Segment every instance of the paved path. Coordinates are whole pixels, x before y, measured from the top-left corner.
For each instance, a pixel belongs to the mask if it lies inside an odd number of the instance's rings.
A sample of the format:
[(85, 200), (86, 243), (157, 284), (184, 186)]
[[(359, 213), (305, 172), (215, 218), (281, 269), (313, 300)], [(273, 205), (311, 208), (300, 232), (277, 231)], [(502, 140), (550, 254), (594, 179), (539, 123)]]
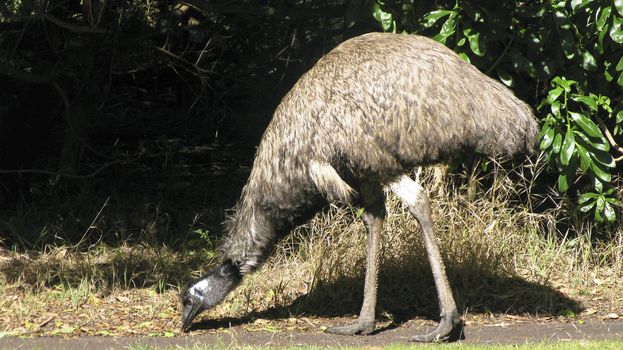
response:
[[(69, 339), (46, 337), (25, 339), (10, 337), (0, 338), (0, 349), (80, 349), (97, 350), (126, 348), (130, 345), (143, 345), (154, 347), (192, 346), (197, 345), (211, 346), (218, 345), (222, 347), (251, 345), (256, 346), (264, 345), (279, 346), (311, 345), (320, 346), (380, 346), (395, 343), (406, 343), (410, 335), (425, 332), (429, 328), (411, 324), (407, 324), (396, 328), (380, 332), (370, 336), (339, 336), (318, 332), (251, 332), (238, 327), (216, 333), (189, 335), (171, 338), (155, 337), (84, 337)], [(465, 338), (461, 343), (500, 344), (519, 344), (541, 342), (553, 342), (579, 340), (623, 339), (623, 321), (600, 321), (592, 320), (583, 324), (573, 323), (549, 322), (544, 323), (530, 322), (509, 325), (475, 326), (467, 326), (465, 330)]]

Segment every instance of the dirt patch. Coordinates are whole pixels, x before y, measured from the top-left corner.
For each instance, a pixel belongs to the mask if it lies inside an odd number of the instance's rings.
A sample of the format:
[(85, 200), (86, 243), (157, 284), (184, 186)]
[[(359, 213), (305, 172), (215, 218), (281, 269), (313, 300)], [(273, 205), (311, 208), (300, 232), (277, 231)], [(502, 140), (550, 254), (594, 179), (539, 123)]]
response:
[[(100, 350), (139, 345), (154, 347), (193, 346), (197, 345), (209, 347), (218, 346), (224, 347), (239, 346), (295, 346), (299, 345), (318, 346), (382, 346), (394, 343), (407, 343), (411, 335), (428, 331), (434, 326), (430, 322), (418, 321), (410, 321), (398, 327), (388, 326), (369, 336), (338, 336), (325, 333), (320, 330), (312, 331), (304, 331), (258, 330), (240, 325), (209, 332), (200, 331), (177, 337), (97, 337), (91, 336), (69, 339), (57, 337), (47, 337), (27, 338), (7, 337), (0, 339), (0, 349), (31, 349), (35, 348), (54, 349), (79, 349)], [(492, 324), (468, 326), (464, 329), (465, 337), (460, 343), (495, 344), (519, 344), (543, 342), (559, 342), (577, 340), (623, 339), (623, 320), (594, 320), (583, 322), (568, 322), (533, 320), (516, 322), (511, 324), (503, 322)], [(327, 322), (337, 324), (344, 320)]]

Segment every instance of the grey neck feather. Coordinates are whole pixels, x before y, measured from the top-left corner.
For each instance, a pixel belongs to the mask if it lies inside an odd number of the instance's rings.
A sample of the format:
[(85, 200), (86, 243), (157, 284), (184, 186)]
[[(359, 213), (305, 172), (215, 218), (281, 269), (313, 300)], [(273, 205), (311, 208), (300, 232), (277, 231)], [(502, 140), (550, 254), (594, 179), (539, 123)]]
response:
[[(223, 259), (228, 259), (234, 262), (239, 266), (241, 275), (246, 275), (259, 267), (270, 253), (276, 241), (298, 224), (308, 219), (320, 209), (324, 203), (315, 188), (300, 187), (287, 189), (287, 195), (277, 194), (277, 190), (284, 192), (284, 189), (275, 189), (275, 191), (268, 191), (264, 188), (260, 190), (253, 185), (253, 177), (244, 189), (236, 211), (228, 226), (228, 236), (221, 248)], [(264, 181), (262, 185), (266, 186), (271, 181)]]

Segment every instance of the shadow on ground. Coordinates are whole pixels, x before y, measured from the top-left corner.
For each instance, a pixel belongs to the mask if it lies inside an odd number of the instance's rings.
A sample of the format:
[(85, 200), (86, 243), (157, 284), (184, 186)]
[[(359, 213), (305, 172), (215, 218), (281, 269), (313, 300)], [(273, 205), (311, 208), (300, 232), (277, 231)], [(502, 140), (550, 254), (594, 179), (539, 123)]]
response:
[[(546, 285), (530, 282), (517, 277), (505, 277), (492, 274), (476, 279), (463, 278), (459, 281), (450, 281), (461, 314), (474, 313), (530, 316), (563, 316), (580, 313), (583, 309), (581, 304)], [(342, 277), (331, 283), (318, 284), (309, 294), (299, 297), (289, 304), (272, 308), (259, 312), (251, 312), (239, 318), (226, 318), (200, 321), (194, 325), (193, 329), (205, 329), (226, 328), (250, 322), (255, 319), (277, 319), (295, 316), (328, 317), (350, 317), (359, 313), (363, 296), (363, 279)], [(393, 328), (413, 319), (439, 320), (439, 311), (432, 277), (421, 268), (406, 268), (392, 271), (391, 276), (380, 276), (377, 312), (381, 319), (389, 321), (389, 325), (379, 331)], [(448, 270), (450, 276), (457, 276), (461, 271)]]

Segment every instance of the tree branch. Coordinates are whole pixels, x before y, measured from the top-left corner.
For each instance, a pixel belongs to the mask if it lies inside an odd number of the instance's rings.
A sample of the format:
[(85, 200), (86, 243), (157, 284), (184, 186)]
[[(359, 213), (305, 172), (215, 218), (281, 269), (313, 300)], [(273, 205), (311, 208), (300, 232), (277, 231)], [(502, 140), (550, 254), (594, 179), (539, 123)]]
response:
[(90, 173), (83, 175), (77, 175), (69, 173), (58, 172), (36, 169), (24, 169), (8, 170), (4, 170), (0, 169), (0, 174), (9, 174), (18, 173), (16, 174), (28, 173), (41, 174), (62, 177), (78, 179), (83, 179), (92, 177), (98, 174), (98, 173), (111, 166), (125, 161), (121, 160), (116, 160), (107, 163), (102, 166), (94, 171)]
[(33, 83), (48, 83), (52, 81), (57, 77), (55, 73), (39, 74), (34, 74), (25, 72), (16, 68), (9, 64), (0, 61), (0, 75), (4, 75), (22, 82)]
[(602, 119), (598, 116), (596, 116), (596, 118), (606, 138), (612, 147), (622, 155), (613, 159), (617, 162), (623, 160), (623, 147), (617, 144), (612, 135), (605, 125), (605, 124)]
[(223, 14), (248, 15), (272, 17), (282, 19), (290, 18), (299, 19), (326, 17), (339, 17), (344, 15), (347, 5), (340, 5), (331, 7), (311, 8), (298, 7), (294, 8), (279, 8), (263, 6), (235, 5), (213, 6), (206, 2), (198, 0), (184, 0), (179, 3), (184, 3), (203, 12), (215, 12)]
[(68, 30), (72, 32), (80, 33), (103, 34), (109, 33), (106, 29), (86, 26), (82, 26), (70, 23), (63, 21), (48, 13), (42, 13), (40, 17), (60, 27)]
[(0, 22), (0, 31), (7, 31), (16, 30), (20, 30), (24, 27), (25, 23), (23, 22)]

